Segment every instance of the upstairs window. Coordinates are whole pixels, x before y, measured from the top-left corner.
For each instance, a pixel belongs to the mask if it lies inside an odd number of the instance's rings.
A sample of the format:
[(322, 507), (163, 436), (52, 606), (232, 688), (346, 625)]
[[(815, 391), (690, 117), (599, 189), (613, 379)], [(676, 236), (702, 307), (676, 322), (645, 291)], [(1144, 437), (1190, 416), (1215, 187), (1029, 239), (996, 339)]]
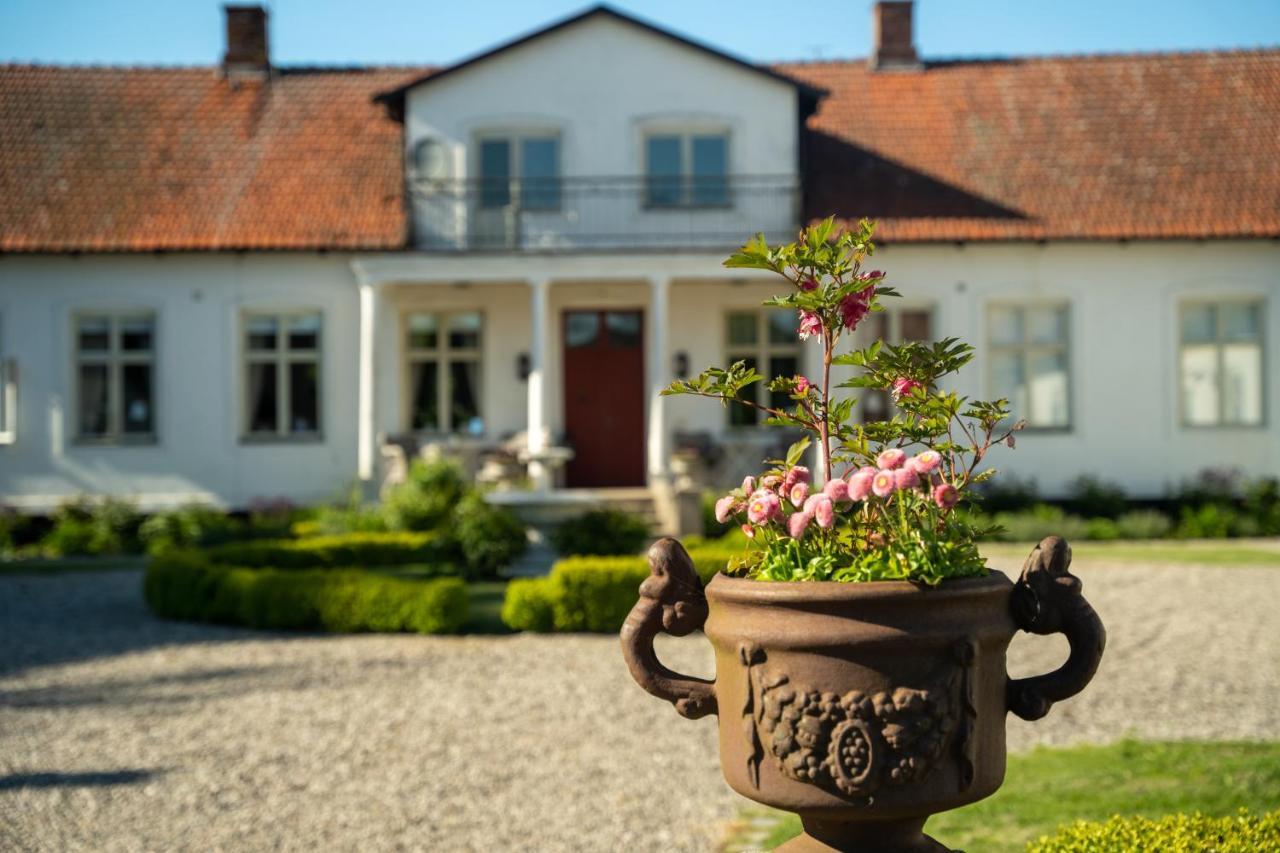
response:
[(1234, 301), (1217, 303), (1187, 303), (1182, 306), (1179, 362), (1182, 422), (1189, 426), (1260, 426), (1263, 422), (1263, 363), (1263, 306), (1261, 301)]
[(649, 135), (645, 142), (646, 206), (660, 208), (726, 207), (729, 203), (728, 170), (728, 134), (662, 134)]
[(515, 196), (522, 210), (558, 210), (561, 205), (561, 193), (559, 139), (554, 136), (540, 135), (514, 135), (510, 136), (486, 136), (479, 141), (480, 207), (486, 209), (510, 207)]
[[(767, 377), (766, 381), (749, 386), (741, 392), (745, 399), (776, 408), (790, 407), (793, 403), (786, 392), (770, 392), (764, 387), (770, 377), (792, 376), (800, 374), (801, 344), (797, 335), (798, 323), (796, 311), (777, 309), (731, 311), (726, 318), (726, 360), (729, 365), (741, 361)], [(757, 410), (740, 404), (728, 406), (729, 425), (737, 427), (753, 426), (763, 422), (765, 416)]]
[(244, 381), (244, 435), (256, 439), (279, 438), (318, 438), (320, 434), (320, 375), (322, 318), (319, 312), (294, 313), (249, 313), (243, 319)]
[(1069, 308), (1064, 305), (998, 305), (991, 307), (988, 314), (989, 378), (993, 397), (1008, 399), (1013, 419), (1025, 418), (1031, 427), (1067, 430), (1070, 426), (1069, 333)]
[(74, 320), (74, 349), (76, 398), (76, 435), (80, 440), (105, 442), (122, 441), (146, 441), (155, 439), (154, 381), (155, 317), (144, 313), (94, 313), (77, 315)]
[(405, 347), (410, 406), (409, 429), (415, 431), (482, 435), (484, 431), (480, 389), (483, 319), (481, 312), (466, 311), (449, 313), (409, 313), (405, 322)]

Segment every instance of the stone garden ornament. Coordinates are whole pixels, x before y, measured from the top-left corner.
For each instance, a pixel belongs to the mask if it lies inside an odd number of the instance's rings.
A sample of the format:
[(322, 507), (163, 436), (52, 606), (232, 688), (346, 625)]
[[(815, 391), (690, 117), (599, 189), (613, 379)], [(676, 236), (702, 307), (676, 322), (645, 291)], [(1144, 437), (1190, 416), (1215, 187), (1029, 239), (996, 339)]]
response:
[[(986, 566), (975, 545), (985, 532), (965, 511), (977, 485), (995, 474), (983, 461), (997, 444), (1011, 447), (1024, 422), (1009, 423), (1008, 401), (973, 402), (941, 388), (938, 382), (971, 360), (972, 349), (956, 340), (871, 347), (836, 356), (838, 342), (895, 291), (884, 285), (884, 273), (861, 269), (874, 250), (868, 222), (839, 233), (831, 219), (802, 232), (799, 242), (774, 248), (757, 236), (725, 265), (772, 270), (790, 281), (790, 290), (765, 304), (798, 312), (799, 336), (822, 344), (822, 376), (773, 377), (760, 394), (764, 377), (742, 362), (673, 384), (667, 393), (702, 395), (756, 408), (772, 423), (807, 433), (786, 455), (717, 502), (717, 518), (741, 524), (745, 551), (705, 586), (681, 544), (664, 538), (649, 551), (651, 572), (621, 632), (624, 654), (635, 681), (689, 719), (718, 715), (722, 769), (729, 786), (750, 799), (799, 814), (805, 833), (782, 848), (789, 851), (946, 851), (922, 831), (929, 815), (982, 799), (998, 789), (1005, 773), (1005, 714), (1033, 721), (1085, 687), (1098, 668), (1106, 631), (1069, 570), (1072, 551), (1064, 540), (1050, 535), (1031, 552), (1016, 583)], [(1018, 629), (1039, 634), (1064, 633), (1072, 649), (1066, 664), (1048, 675), (1010, 680), (1005, 667), (1005, 649)], [(679, 675), (660, 664), (652, 645), (658, 632), (681, 636), (702, 628), (716, 651), (715, 681)], [(890, 421), (854, 424), (852, 398), (834, 399), (830, 373), (833, 363), (861, 367), (860, 375), (838, 387), (885, 389), (898, 410)], [(820, 481), (801, 462), (815, 442)]]

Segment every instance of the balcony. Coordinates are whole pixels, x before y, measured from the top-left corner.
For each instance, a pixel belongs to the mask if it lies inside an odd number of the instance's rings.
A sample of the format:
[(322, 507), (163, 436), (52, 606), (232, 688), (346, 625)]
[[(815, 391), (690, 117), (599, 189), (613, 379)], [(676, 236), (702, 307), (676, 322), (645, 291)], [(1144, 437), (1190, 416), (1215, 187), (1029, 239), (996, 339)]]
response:
[(417, 246), (423, 250), (457, 252), (564, 252), (618, 250), (691, 250), (722, 251), (738, 247), (749, 235), (763, 231), (770, 240), (789, 239), (798, 228), (801, 194), (797, 175), (697, 177), (679, 176), (569, 177), (516, 180), (414, 180), (409, 184)]

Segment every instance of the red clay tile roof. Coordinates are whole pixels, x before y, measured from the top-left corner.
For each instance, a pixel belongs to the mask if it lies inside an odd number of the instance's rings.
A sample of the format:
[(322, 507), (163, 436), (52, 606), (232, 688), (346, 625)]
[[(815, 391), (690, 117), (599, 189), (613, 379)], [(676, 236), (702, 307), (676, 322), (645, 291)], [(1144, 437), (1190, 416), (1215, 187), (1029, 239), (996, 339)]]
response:
[(1070, 239), (1147, 239), (1280, 236), (1280, 49), (1245, 51), (1018, 59), (927, 64), (922, 70), (871, 72), (862, 61), (779, 65), (778, 70), (831, 91), (812, 118), (806, 204), (810, 216), (875, 217), (881, 239), (891, 241)]
[[(923, 70), (870, 72), (861, 60), (777, 65), (776, 70), (831, 92), (809, 122), (806, 207), (811, 215), (873, 216), (885, 241), (1280, 237), (1280, 50), (928, 63)], [(394, 250), (407, 246), (401, 125), (371, 100), (430, 69), (283, 70), (269, 83), (227, 84), (212, 68), (128, 69), (0, 65), (0, 252), (29, 252), (273, 249)]]
[(269, 82), (227, 83), (211, 68), (96, 68), (0, 65), (0, 252), (30, 252), (270, 249), (393, 249), (403, 247), (407, 228), (403, 197), (402, 126), (371, 100), (378, 93), (424, 73), (424, 68), (349, 70), (286, 70)]

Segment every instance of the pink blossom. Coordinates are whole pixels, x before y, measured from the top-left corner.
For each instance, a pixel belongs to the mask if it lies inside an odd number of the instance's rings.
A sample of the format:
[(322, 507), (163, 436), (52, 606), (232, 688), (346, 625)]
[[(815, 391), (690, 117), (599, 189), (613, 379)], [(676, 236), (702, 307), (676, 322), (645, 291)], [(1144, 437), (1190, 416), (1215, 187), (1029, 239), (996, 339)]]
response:
[(741, 530), (748, 539), (754, 539), (755, 535), (755, 529), (749, 524), (745, 523), (741, 525)]
[(937, 451), (931, 450), (927, 450), (918, 454), (911, 460), (913, 464), (914, 470), (922, 474), (929, 474), (936, 470), (940, 465), (942, 460), (941, 456)]
[(871, 488), (873, 493), (880, 497), (885, 498), (892, 494), (896, 487), (896, 484), (894, 471), (886, 468), (877, 472), (872, 481)]
[(871, 466), (865, 466), (860, 468), (858, 472), (860, 474), (865, 474), (870, 477), (874, 477), (879, 469), (875, 467)]
[(782, 492), (789, 495), (793, 486), (798, 483), (811, 483), (811, 473), (808, 467), (802, 466), (794, 466), (787, 471), (782, 482)]
[(830, 498), (825, 495), (817, 495), (818, 499), (814, 505), (813, 515), (820, 527), (827, 529), (831, 528), (835, 522), (834, 505)]
[(774, 474), (763, 477), (760, 483), (760, 488), (764, 490), (777, 490), (779, 486), (783, 483), (783, 477)]
[(865, 500), (868, 495), (871, 491), (873, 479), (875, 474), (864, 469), (850, 478), (848, 488), (849, 497), (856, 501)]
[(959, 495), (955, 487), (948, 483), (943, 483), (936, 486), (933, 490), (933, 499), (936, 505), (941, 508), (949, 509), (955, 506), (959, 499)]
[(851, 293), (843, 298), (839, 306), (842, 322), (846, 329), (853, 331), (870, 310), (871, 302), (876, 289), (872, 286), (855, 293)]
[(817, 280), (812, 277), (807, 277), (798, 284), (802, 291), (810, 292), (815, 290), (819, 287)]
[(849, 485), (846, 481), (838, 478), (833, 478), (824, 485), (823, 492), (835, 502), (846, 502), (850, 500)]
[(807, 394), (811, 387), (810, 381), (805, 376), (796, 376), (794, 379), (794, 393), (802, 395)]
[(801, 340), (806, 340), (813, 336), (821, 334), (823, 327), (821, 319), (817, 313), (806, 311), (799, 311), (799, 322), (798, 335)]
[(885, 272), (878, 270), (874, 270), (859, 274), (857, 278), (864, 281), (881, 279), (885, 277)]
[(813, 517), (812, 514), (805, 512), (792, 513), (788, 520), (788, 532), (791, 538), (799, 540), (803, 537), (806, 528)]
[(798, 482), (792, 486), (788, 493), (789, 499), (793, 506), (800, 507), (804, 504), (809, 495), (809, 484), (804, 482)]
[(877, 456), (877, 464), (880, 469), (886, 469), (893, 470), (902, 466), (906, 459), (906, 454), (903, 450), (896, 448), (891, 448), (883, 451)]
[(1014, 449), (1016, 445), (1014, 435), (1011, 433), (1007, 436), (1006, 441), (1007, 445), (1010, 449)]
[(915, 487), (919, 482), (919, 475), (913, 467), (904, 467), (894, 472), (895, 488), (899, 490), (905, 490)]
[(915, 380), (907, 378), (897, 378), (892, 384), (890, 393), (895, 402), (899, 402), (905, 397), (909, 396), (917, 389), (922, 387), (921, 383)]
[(716, 502), (715, 507), (715, 515), (717, 522), (722, 524), (727, 522), (736, 508), (736, 499), (732, 496), (725, 496)]
[(749, 495), (755, 491), (756, 487), (756, 479), (752, 476), (746, 476), (743, 481), (741, 487), (743, 493)]
[(764, 524), (774, 519), (781, 512), (781, 503), (776, 493), (762, 489), (752, 494), (748, 504), (748, 520), (753, 524)]

